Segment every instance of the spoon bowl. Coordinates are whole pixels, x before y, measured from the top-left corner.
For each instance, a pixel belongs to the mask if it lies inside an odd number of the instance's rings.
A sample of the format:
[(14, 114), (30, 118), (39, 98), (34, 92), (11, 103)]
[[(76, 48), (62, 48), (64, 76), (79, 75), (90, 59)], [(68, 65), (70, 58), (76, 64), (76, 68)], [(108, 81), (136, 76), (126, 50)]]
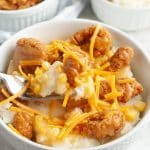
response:
[[(2, 73), (0, 73), (0, 79), (3, 81), (6, 86), (8, 91), (13, 95), (19, 92), (24, 87), (26, 82), (27, 82), (27, 80), (21, 76), (17, 75), (10, 75)], [(23, 93), (25, 94), (20, 97), (23, 100), (30, 100), (28, 101), (33, 100), (31, 101), (35, 100), (37, 101), (52, 100), (59, 99), (63, 99), (63, 96), (57, 95), (52, 95), (45, 97), (34, 97), (30, 96), (26, 93)]]

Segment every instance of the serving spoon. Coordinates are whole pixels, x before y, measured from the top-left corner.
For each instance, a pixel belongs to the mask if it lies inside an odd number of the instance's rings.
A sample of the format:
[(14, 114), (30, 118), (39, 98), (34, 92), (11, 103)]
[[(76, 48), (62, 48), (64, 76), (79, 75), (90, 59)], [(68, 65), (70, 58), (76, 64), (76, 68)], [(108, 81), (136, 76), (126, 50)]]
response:
[[(13, 95), (19, 92), (25, 85), (27, 81), (26, 79), (21, 76), (17, 75), (10, 75), (2, 73), (0, 73), (0, 78), (4, 83), (6, 86), (8, 91)], [(50, 100), (54, 100), (58, 99), (56, 100), (60, 99), (60, 100), (64, 98), (64, 96), (56, 95), (52, 95), (45, 97), (34, 97), (30, 96), (25, 93), (25, 94), (18, 98), (21, 98), (23, 100), (32, 100), (32, 101), (34, 100), (39, 101)]]

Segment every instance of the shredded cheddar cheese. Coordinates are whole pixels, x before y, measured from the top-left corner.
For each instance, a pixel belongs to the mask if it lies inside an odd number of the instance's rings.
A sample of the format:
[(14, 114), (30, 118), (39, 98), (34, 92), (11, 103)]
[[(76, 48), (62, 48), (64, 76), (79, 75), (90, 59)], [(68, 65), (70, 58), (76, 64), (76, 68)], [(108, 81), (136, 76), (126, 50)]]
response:
[[(23, 104), (16, 100), (15, 99), (14, 97), (11, 102), (18, 106), (19, 107), (21, 107), (19, 108), (15, 108), (15, 107), (9, 109), (11, 109), (15, 111), (19, 111), (20, 109), (21, 108), (22, 109), (32, 114), (37, 114), (42, 116), (47, 119), (50, 117), (37, 110), (31, 108)], [(3, 104), (10, 102), (10, 98), (9, 100), (10, 96), (9, 93), (7, 91), (3, 89), (2, 92), (4, 95), (4, 96), (8, 97), (9, 101), (7, 101), (7, 99), (4, 101), (0, 102), (0, 106)]]
[(106, 99), (111, 100), (116, 100), (118, 96), (121, 96), (121, 93), (117, 91), (116, 86), (115, 75), (113, 75), (108, 78), (110, 82), (111, 89), (111, 93), (106, 94), (105, 97)]
[(29, 79), (28, 75), (25, 74), (22, 69), (21, 65), (20, 64), (18, 68), (19, 70), (19, 71), (24, 78), (28, 80)]
[(55, 43), (55, 44), (60, 51), (68, 55), (69, 55), (75, 59), (83, 66), (85, 66), (85, 65), (78, 56), (78, 54), (77, 56), (74, 52), (67, 50), (66, 50), (64, 46), (58, 43)]
[(85, 119), (89, 117), (95, 113), (96, 112), (91, 112), (89, 113), (85, 113), (80, 115), (76, 118), (72, 118), (74, 119), (71, 121), (70, 120), (70, 124), (64, 126), (61, 131), (59, 135), (58, 134), (58, 139), (62, 140), (67, 136), (68, 136), (75, 126), (77, 125)]
[(104, 64), (105, 65), (100, 66), (100, 70), (103, 70), (110, 66), (110, 63), (108, 62)]
[(42, 65), (42, 61), (40, 60), (21, 60), (20, 63), (21, 66), (37, 66)]
[(97, 25), (94, 32), (92, 37), (91, 37), (89, 49), (89, 54), (92, 61), (94, 59), (93, 54), (95, 42), (97, 36), (101, 28), (101, 26), (99, 25)]
[[(0, 102), (0, 106), (1, 106), (16, 99), (18, 97), (22, 96), (26, 91), (29, 86), (29, 82), (27, 82), (23, 88), (17, 93), (12, 96), (11, 96), (4, 100)], [(7, 93), (4, 93), (4, 90), (2, 91), (5, 95)]]
[(8, 109), (15, 112), (21, 112), (23, 110), (19, 108), (14, 106), (12, 106)]
[(65, 107), (66, 107), (68, 101), (72, 91), (71, 90), (70, 88), (66, 93), (64, 99), (62, 106)]
[(133, 78), (128, 78), (126, 79), (122, 79), (118, 80), (118, 83), (122, 84), (127, 83), (133, 82), (135, 79)]

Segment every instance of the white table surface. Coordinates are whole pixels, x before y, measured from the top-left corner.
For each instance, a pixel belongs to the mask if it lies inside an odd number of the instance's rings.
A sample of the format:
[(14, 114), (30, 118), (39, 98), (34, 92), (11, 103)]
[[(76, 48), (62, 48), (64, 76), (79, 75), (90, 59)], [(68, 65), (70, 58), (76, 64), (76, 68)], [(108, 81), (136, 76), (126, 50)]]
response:
[[(127, 150), (149, 150), (150, 148), (150, 122), (146, 124), (145, 125), (139, 132), (138, 135), (139, 138), (138, 138), (134, 141), (130, 145)], [(131, 32), (127, 33), (134, 37), (137, 42), (140, 42), (145, 50), (149, 52), (149, 56), (150, 54), (150, 28), (148, 29), (146, 29), (142, 31), (135, 32)], [(87, 5), (85, 9), (80, 16), (80, 18), (85, 18), (89, 19), (98, 20), (95, 16), (91, 9), (89, 5)], [(10, 145), (9, 147), (8, 141), (6, 145), (6, 141), (1, 137), (0, 138), (0, 150), (14, 150)]]

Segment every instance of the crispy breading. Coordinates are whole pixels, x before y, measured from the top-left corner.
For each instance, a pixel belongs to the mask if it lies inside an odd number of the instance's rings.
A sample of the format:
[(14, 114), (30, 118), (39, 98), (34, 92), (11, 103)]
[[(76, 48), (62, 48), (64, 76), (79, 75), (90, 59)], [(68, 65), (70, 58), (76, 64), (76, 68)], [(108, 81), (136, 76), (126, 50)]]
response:
[(121, 47), (119, 48), (118, 48), (114, 55), (111, 57), (109, 61), (110, 65), (107, 69), (106, 67), (106, 70), (113, 71), (117, 71), (121, 69), (130, 64), (134, 54), (134, 50), (132, 48), (128, 47)]
[[(96, 38), (94, 48), (94, 52), (93, 50), (94, 57), (98, 57), (102, 55), (105, 55), (108, 51), (112, 49), (112, 45), (113, 45), (111, 34), (106, 29), (102, 28), (99, 32)], [(91, 26), (85, 29), (83, 29), (76, 33), (72, 36), (71, 41), (72, 43), (77, 45), (82, 47), (80, 48), (87, 52), (89, 51), (90, 40), (95, 30), (96, 26)]]
[(101, 112), (99, 112), (96, 114), (88, 118), (88, 120), (80, 124), (75, 128), (75, 132), (78, 132), (80, 134), (85, 135), (87, 136), (96, 138), (101, 141), (105, 141), (105, 139), (111, 138), (117, 136), (123, 128), (125, 124), (125, 117), (123, 113), (121, 111), (117, 110), (111, 110), (105, 114)]
[[(43, 61), (43, 60), (47, 61), (48, 59), (48, 50), (45, 44), (42, 43), (36, 39), (30, 38), (23, 38), (17, 41), (17, 46), (15, 51), (14, 58), (13, 57), (14, 64), (15, 66), (19, 66), (21, 60), (38, 60)], [(26, 66), (28, 67), (24, 66), (23, 68), (26, 73), (33, 73), (34, 71), (37, 66), (36, 65), (34, 66)]]
[(75, 77), (77, 77), (82, 70), (82, 69), (81, 65), (73, 58), (69, 57), (65, 59), (64, 64), (64, 70), (67, 75), (68, 81), (70, 85), (70, 86), (75, 87)]
[(100, 83), (99, 97), (100, 99), (104, 99), (104, 95), (110, 93), (111, 91), (111, 87), (108, 81), (106, 80), (102, 80)]
[(27, 113), (25, 112), (18, 112), (15, 116), (13, 122), (14, 127), (24, 136), (30, 139), (33, 137), (33, 117)]
[(0, 9), (5, 10), (13, 10), (17, 9), (17, 6), (15, 4), (11, 3), (6, 0), (0, 0)]
[[(121, 96), (117, 97), (118, 101), (122, 102), (126, 102), (130, 100), (132, 98), (142, 93), (143, 89), (142, 85), (137, 81), (135, 80), (131, 80), (130, 82), (120, 83), (117, 81), (116, 82), (116, 87), (119, 93), (120, 92), (121, 92)], [(101, 99), (105, 99), (105, 97), (104, 96), (109, 93), (111, 92), (111, 87), (108, 81), (107, 80), (103, 80), (103, 82), (102, 80), (100, 84), (99, 97)], [(128, 78), (124, 79), (121, 80), (123, 80), (130, 79)]]
[(5, 10), (13, 10), (27, 8), (32, 6), (42, 1), (40, 0), (0, 0), (0, 9)]
[(117, 89), (121, 92), (121, 96), (119, 97), (118, 98), (119, 101), (122, 102), (126, 102), (130, 100), (132, 98), (142, 93), (143, 89), (142, 85), (137, 81), (135, 80), (130, 81), (132, 82), (122, 83), (117, 83)]
[(67, 104), (66, 110), (70, 112), (71, 111), (76, 108), (80, 108), (83, 112), (89, 112), (90, 110), (91, 109), (87, 99), (73, 100), (75, 99), (69, 99), (68, 103)]

